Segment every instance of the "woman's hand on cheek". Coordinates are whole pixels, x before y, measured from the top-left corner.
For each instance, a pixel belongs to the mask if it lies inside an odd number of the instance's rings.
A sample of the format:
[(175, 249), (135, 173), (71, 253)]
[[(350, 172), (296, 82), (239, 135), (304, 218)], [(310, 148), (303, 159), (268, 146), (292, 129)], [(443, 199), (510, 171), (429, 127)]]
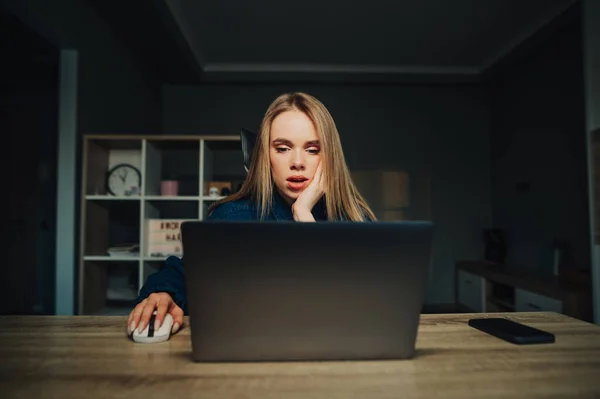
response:
[(324, 184), (323, 184), (321, 163), (319, 163), (312, 181), (308, 186), (299, 196), (292, 206), (294, 220), (299, 221), (315, 221), (315, 220), (311, 212), (313, 208), (323, 195), (324, 193)]

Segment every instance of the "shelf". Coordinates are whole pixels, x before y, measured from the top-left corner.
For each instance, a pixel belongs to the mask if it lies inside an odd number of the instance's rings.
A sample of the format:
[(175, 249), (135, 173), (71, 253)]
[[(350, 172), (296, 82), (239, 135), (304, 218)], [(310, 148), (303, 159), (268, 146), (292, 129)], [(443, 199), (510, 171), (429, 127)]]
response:
[(193, 200), (180, 200), (174, 201), (162, 199), (158, 200), (148, 200), (144, 205), (145, 212), (144, 219), (199, 219), (199, 202), (197, 198)]
[(243, 155), (240, 142), (221, 141), (217, 142), (206, 142), (203, 151), (204, 166), (203, 171), (203, 186), (202, 191), (203, 199), (206, 197), (212, 199), (212, 197), (208, 197), (210, 184), (212, 182), (226, 182), (231, 184), (231, 193), (236, 192), (244, 181), (247, 175), (243, 165)]
[(140, 244), (140, 201), (87, 201), (85, 208), (85, 221), (86, 225), (91, 227), (85, 232), (84, 239), (84, 256), (108, 256), (107, 249), (111, 247), (127, 244)]
[(169, 255), (181, 256), (180, 252), (182, 247), (180, 239), (180, 223), (184, 221), (193, 220), (199, 220), (200, 206), (201, 202), (197, 200), (191, 201), (169, 201), (159, 200), (146, 202), (145, 207), (145, 213), (143, 231), (143, 250), (145, 259), (155, 253), (164, 255), (155, 257), (159, 259), (164, 259)]
[(142, 155), (142, 139), (137, 139), (125, 140), (109, 139), (105, 140), (101, 139), (95, 139), (91, 140), (87, 140), (84, 145), (84, 160), (86, 164), (86, 169), (84, 175), (84, 191), (86, 195), (101, 196), (106, 196), (107, 192), (106, 185), (107, 174), (110, 169), (118, 164), (124, 163), (131, 164), (139, 170), (142, 169), (141, 161)]
[(243, 160), (241, 149), (241, 142), (237, 137), (234, 141), (226, 137), (223, 137), (223, 139), (205, 140), (205, 150), (213, 152), (237, 152), (237, 153), (241, 160)]
[(152, 196), (158, 196), (161, 192), (161, 182), (165, 180), (174, 180), (178, 182), (178, 194), (184, 196), (195, 196), (199, 195), (199, 180), (200, 140), (186, 140), (182, 141), (172, 140), (147, 140), (145, 144), (145, 177), (143, 191), (145, 195)]
[[(212, 197), (204, 193), (204, 187), (210, 182), (220, 181), (231, 185), (231, 191), (235, 192), (246, 178), (239, 135), (222, 136), (218, 135), (203, 136), (163, 135), (96, 135), (84, 135), (82, 160), (80, 249), (78, 291), (78, 314), (126, 315), (131, 312), (140, 289), (149, 276), (161, 270), (169, 253), (182, 258), (179, 227), (183, 221), (194, 221), (203, 220), (210, 205), (225, 196)], [(120, 163), (131, 164), (140, 170), (142, 181), (139, 195), (118, 197), (108, 194), (106, 187), (107, 173), (111, 167)], [(109, 256), (107, 248), (137, 243), (140, 247), (140, 253), (133, 256)], [(177, 196), (161, 196), (161, 183), (164, 179), (178, 181)], [(148, 256), (152, 253), (161, 253), (158, 257)]]
[(149, 195), (151, 196), (146, 196), (142, 197), (146, 200), (153, 201), (198, 201), (199, 197), (197, 196), (169, 196), (155, 195)]
[(106, 255), (107, 256), (101, 256), (97, 255), (99, 256), (84, 256), (83, 259), (85, 261), (95, 261), (118, 262), (137, 262), (142, 258), (138, 255), (129, 257), (118, 257)]
[(124, 261), (90, 260), (84, 261), (84, 274), (83, 287), (86, 293), (82, 306), (85, 314), (93, 314), (108, 306), (109, 302), (115, 305), (123, 304), (127, 306), (136, 299), (140, 287), (139, 270), (139, 263), (128, 260)]
[(85, 198), (86, 200), (101, 201), (138, 201), (142, 198), (139, 196), (122, 196), (102, 195), (86, 195)]
[(505, 300), (498, 298), (489, 297), (485, 300), (487, 300), (488, 305), (491, 304), (495, 305), (498, 309), (502, 309), (505, 311), (515, 311), (515, 305), (508, 300)]

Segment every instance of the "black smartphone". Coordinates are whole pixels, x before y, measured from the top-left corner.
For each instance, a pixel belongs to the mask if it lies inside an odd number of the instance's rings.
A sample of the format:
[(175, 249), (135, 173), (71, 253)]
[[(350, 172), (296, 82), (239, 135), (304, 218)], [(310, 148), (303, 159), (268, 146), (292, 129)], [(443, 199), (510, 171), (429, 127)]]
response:
[(468, 320), (469, 326), (506, 341), (512, 343), (520, 345), (530, 344), (555, 343), (555, 337), (553, 334), (503, 318), (478, 318)]

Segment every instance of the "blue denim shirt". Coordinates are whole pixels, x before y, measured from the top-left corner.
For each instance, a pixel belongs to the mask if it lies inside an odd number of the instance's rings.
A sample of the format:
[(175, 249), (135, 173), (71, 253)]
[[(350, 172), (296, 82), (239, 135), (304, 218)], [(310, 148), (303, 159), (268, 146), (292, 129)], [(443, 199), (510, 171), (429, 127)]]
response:
[[(170, 294), (176, 304), (187, 314), (186, 288), (184, 271), (183, 266), (183, 258), (179, 258), (175, 256), (171, 256), (167, 258), (163, 267), (160, 271), (149, 276), (140, 291), (136, 301), (136, 305), (146, 298), (152, 293), (157, 292), (166, 292)], [(209, 215), (208, 220), (258, 220), (260, 214), (256, 205), (250, 200), (245, 199), (225, 203), (220, 205)], [(293, 213), (290, 205), (286, 203), (280, 195), (276, 193), (273, 198), (271, 210), (266, 217), (267, 220), (274, 220), (293, 221)], [(323, 199), (313, 207), (312, 213), (316, 221), (326, 221), (327, 217), (325, 204)]]

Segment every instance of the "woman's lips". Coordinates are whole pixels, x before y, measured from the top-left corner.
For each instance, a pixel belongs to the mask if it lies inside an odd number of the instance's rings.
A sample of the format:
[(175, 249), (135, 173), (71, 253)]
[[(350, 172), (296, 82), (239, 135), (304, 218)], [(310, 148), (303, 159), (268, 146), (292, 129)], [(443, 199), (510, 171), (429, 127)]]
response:
[(302, 190), (306, 185), (308, 181), (308, 179), (302, 176), (292, 176), (287, 179), (287, 184), (288, 188), (294, 191)]
[(306, 185), (307, 181), (290, 181), (288, 180), (287, 184), (288, 188), (294, 191), (297, 191), (303, 189)]

